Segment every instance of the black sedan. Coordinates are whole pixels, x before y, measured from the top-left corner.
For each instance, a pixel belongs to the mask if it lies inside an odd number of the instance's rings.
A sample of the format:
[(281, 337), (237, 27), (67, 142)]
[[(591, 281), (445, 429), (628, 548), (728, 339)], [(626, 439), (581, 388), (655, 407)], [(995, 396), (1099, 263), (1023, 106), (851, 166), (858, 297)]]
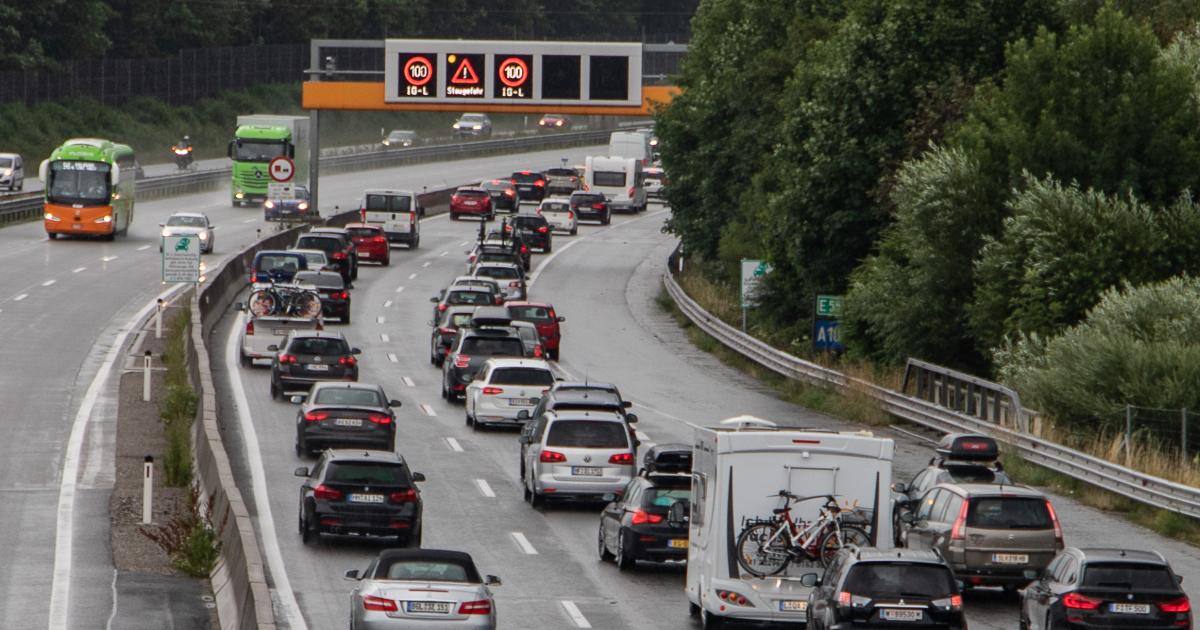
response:
[(611, 211), (606, 197), (601, 193), (577, 191), (570, 195), (570, 202), (571, 210), (575, 212), (579, 221), (590, 220), (598, 221), (605, 226), (611, 223)]
[(505, 211), (511, 213), (516, 212), (520, 202), (515, 185), (509, 179), (493, 179), (495, 180), (485, 181), (480, 186), (487, 190), (492, 200), (493, 208), (497, 211)]
[(381, 386), (372, 384), (328, 382), (315, 383), (296, 417), (296, 438), (295, 449), (298, 456), (305, 456), (326, 448), (358, 447), (392, 451), (396, 430), (396, 419), (393, 410), (401, 405), (400, 401), (388, 399)]
[(296, 284), (306, 284), (314, 286), (320, 297), (322, 308), (322, 316), (328, 318), (337, 318), (344, 324), (349, 324), (351, 320), (351, 295), (349, 291), (349, 287), (339, 273), (331, 271), (301, 271), (296, 274), (295, 279)]
[(326, 450), (311, 471), (306, 467), (297, 468), (294, 475), (306, 478), (300, 489), (300, 503), (298, 513), (298, 528), (305, 545), (315, 542), (322, 534), (394, 537), (407, 546), (419, 547), (421, 542), (422, 500), (415, 483), (426, 480), (423, 474), (411, 471), (403, 458), (392, 451), (355, 450)]
[(598, 551), (602, 560), (614, 560), (621, 570), (632, 569), (637, 560), (662, 562), (686, 560), (688, 551), (688, 525), (687, 518), (691, 481), (689, 475), (671, 474), (644, 474), (631, 481), (622, 496), (607, 505), (602, 512), (598, 536)]
[(342, 334), (319, 331), (291, 331), (280, 346), (268, 345), (268, 351), (277, 353), (272, 361), (270, 391), (272, 398), (278, 399), (288, 392), (298, 390), (307, 392), (315, 382), (329, 380), (358, 381), (358, 364), (356, 356), (362, 352), (357, 348), (352, 348)]

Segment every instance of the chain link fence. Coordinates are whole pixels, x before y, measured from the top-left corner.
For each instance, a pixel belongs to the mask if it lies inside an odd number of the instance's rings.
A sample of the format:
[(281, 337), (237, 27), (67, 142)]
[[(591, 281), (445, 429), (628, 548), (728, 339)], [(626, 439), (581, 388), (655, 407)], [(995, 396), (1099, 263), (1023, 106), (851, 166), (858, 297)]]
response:
[(1123, 448), (1130, 453), (1130, 446), (1150, 446), (1164, 453), (1177, 452), (1182, 460), (1186, 462), (1200, 459), (1200, 417), (1195, 410), (1183, 409), (1170, 409), (1125, 405)]

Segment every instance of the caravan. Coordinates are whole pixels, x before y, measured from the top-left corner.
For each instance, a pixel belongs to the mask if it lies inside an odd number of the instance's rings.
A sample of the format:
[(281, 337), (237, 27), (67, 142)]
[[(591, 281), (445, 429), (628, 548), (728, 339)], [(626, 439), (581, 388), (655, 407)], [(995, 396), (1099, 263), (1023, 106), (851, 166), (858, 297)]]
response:
[[(738, 561), (737, 541), (743, 529), (773, 517), (773, 510), (781, 507), (780, 491), (802, 496), (833, 495), (841, 506), (859, 510), (872, 546), (892, 546), (890, 489), (894, 446), (893, 440), (874, 437), (868, 433), (776, 428), (770, 421), (744, 416), (727, 420), (718, 428), (697, 428), (693, 444), (692, 492), (686, 586), (691, 612), (702, 615), (705, 628), (720, 628), (727, 619), (805, 623), (808, 596), (823, 567), (819, 560), (793, 559), (782, 573), (759, 579), (746, 571)], [(822, 501), (803, 501), (791, 504), (793, 518), (816, 522)]]
[(647, 202), (642, 165), (635, 158), (590, 156), (586, 158), (585, 186), (588, 191), (602, 193), (608, 200), (609, 210), (613, 212), (621, 211), (638, 212), (645, 210)]

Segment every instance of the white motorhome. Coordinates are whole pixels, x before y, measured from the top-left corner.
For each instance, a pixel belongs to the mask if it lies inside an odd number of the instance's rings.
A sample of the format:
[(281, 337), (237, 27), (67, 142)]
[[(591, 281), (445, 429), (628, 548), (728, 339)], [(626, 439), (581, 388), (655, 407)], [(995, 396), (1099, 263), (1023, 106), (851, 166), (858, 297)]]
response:
[(610, 212), (622, 211), (637, 212), (645, 211), (647, 202), (642, 165), (637, 159), (622, 157), (591, 156), (586, 159), (585, 174), (585, 184), (588, 191), (603, 193), (609, 201)]
[(381, 225), (389, 243), (402, 243), (413, 249), (419, 248), (420, 232), (420, 219), (424, 214), (424, 208), (420, 207), (417, 195), (413, 191), (399, 190), (372, 189), (364, 191), (360, 206), (364, 222)]
[(610, 136), (609, 155), (615, 157), (635, 158), (643, 166), (649, 166), (653, 160), (653, 150), (648, 133), (640, 132), (613, 132)]
[[(891, 439), (877, 438), (866, 432), (838, 432), (807, 429), (782, 429), (763, 419), (743, 416), (723, 421), (720, 428), (697, 428), (693, 446), (692, 494), (686, 586), (691, 612), (702, 616), (706, 628), (721, 628), (726, 618), (804, 624), (808, 599), (815, 576), (804, 579), (805, 574), (823, 574), (820, 561), (792, 561), (783, 573), (763, 579), (746, 573), (737, 561), (736, 542), (743, 527), (773, 517), (773, 509), (782, 507), (778, 494), (781, 489), (800, 496), (834, 495), (842, 506), (857, 506), (867, 518), (873, 545), (890, 548), (893, 541), (890, 490), (894, 444)], [(805, 501), (792, 504), (792, 518), (815, 521), (823, 501)], [(728, 596), (720, 599), (718, 591)]]

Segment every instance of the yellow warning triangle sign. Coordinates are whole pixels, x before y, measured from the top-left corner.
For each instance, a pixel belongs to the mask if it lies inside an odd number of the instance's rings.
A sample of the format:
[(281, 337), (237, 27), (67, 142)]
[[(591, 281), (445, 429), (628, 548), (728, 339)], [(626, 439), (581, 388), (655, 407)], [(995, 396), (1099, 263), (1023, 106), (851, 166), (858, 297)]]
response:
[(468, 57), (464, 57), (453, 74), (451, 79), (451, 83), (458, 84), (468, 84), (473, 85), (479, 83), (479, 78)]

